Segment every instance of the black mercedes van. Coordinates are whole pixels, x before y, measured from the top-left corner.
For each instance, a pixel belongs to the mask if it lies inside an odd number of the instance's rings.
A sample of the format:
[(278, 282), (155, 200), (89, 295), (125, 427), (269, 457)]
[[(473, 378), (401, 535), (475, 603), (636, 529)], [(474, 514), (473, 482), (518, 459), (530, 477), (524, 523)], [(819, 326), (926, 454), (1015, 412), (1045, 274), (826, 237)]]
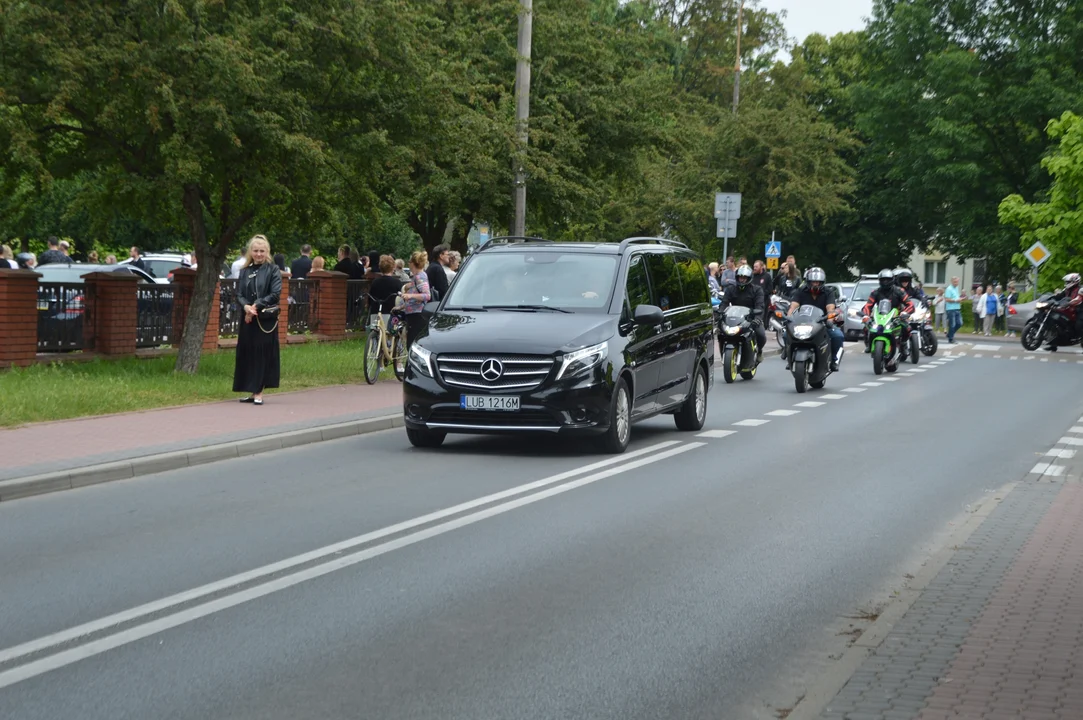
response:
[(673, 414), (678, 430), (697, 431), (704, 425), (708, 390), (713, 386), (714, 326), (707, 281), (701, 260), (682, 243), (664, 239), (636, 237), (616, 243), (553, 242), (535, 238), (494, 238), (466, 260), (445, 297), (427, 307), (428, 324), (411, 347), (404, 384), (404, 420), (410, 442), (417, 447), (438, 447), (449, 433), (519, 434), (526, 433), (595, 434), (607, 452), (622, 453), (629, 443), (631, 423), (663, 413)]

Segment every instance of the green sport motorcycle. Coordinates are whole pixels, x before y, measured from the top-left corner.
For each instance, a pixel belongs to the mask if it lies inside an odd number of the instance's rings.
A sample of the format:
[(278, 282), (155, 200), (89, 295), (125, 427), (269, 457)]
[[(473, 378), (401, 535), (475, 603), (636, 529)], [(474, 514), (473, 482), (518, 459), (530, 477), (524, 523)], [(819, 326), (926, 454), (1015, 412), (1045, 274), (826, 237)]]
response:
[(894, 308), (890, 300), (886, 299), (881, 301), (873, 308), (873, 315), (868, 330), (874, 373), (879, 376), (886, 370), (890, 373), (897, 371), (900, 360), (905, 360), (909, 355), (914, 363), (919, 356), (918, 340), (912, 333), (908, 344), (902, 341), (904, 325), (908, 322), (907, 316)]

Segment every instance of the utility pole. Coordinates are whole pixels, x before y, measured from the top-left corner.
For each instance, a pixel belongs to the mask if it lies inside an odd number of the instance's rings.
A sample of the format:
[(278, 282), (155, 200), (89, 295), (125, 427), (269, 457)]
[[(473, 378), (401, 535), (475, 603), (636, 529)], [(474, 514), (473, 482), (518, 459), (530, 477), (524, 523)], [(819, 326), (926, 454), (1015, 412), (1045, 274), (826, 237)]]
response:
[(514, 216), (513, 236), (525, 236), (526, 194), (526, 184), (525, 161), (529, 138), (528, 128), (531, 72), (530, 66), (532, 31), (532, 0), (520, 0), (521, 7), (519, 17), (515, 87), (518, 146), (515, 159)]
[(741, 66), (741, 41), (743, 22), (743, 10), (744, 0), (740, 0), (738, 11), (737, 22), (736, 62), (735, 67), (735, 80), (733, 100), (733, 113), (736, 115), (738, 111), (739, 99), (739, 93)]

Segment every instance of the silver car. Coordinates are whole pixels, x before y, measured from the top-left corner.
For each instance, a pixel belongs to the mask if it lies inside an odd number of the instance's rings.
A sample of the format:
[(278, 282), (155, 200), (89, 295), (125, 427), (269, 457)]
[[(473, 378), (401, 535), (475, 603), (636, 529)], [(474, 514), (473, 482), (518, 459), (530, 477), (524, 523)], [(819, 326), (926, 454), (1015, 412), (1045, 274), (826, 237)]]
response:
[(863, 336), (864, 326), (862, 322), (862, 310), (868, 298), (879, 286), (879, 281), (875, 277), (871, 279), (863, 277), (855, 284), (845, 308), (843, 332), (847, 339), (857, 339)]
[(1006, 327), (1009, 332), (1022, 333), (1026, 324), (1034, 314), (1036, 309), (1036, 302), (1032, 301), (1027, 303), (1012, 305), (1007, 308)]

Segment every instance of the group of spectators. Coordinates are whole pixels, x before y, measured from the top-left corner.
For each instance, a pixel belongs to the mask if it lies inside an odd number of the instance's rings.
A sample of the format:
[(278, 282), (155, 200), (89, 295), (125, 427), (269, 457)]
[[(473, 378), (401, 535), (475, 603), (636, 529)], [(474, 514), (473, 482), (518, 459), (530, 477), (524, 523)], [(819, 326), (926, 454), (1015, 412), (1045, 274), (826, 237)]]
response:
[[(71, 264), (79, 261), (71, 256), (71, 246), (68, 241), (60, 240), (55, 236), (50, 236), (47, 240), (47, 249), (39, 257), (30, 252), (14, 254), (11, 248), (7, 245), (0, 245), (0, 269), (32, 269), (50, 264)], [(87, 254), (86, 264), (95, 265), (101, 264), (114, 265), (118, 263), (117, 255), (111, 253), (107, 254), (103, 264), (97, 251), (92, 251)], [(139, 248), (133, 246), (129, 252), (134, 264), (144, 270)]]
[[(752, 283), (760, 287), (765, 298), (769, 299), (774, 293), (788, 297), (801, 286), (801, 275), (794, 256), (790, 255), (785, 262), (780, 265), (780, 269), (774, 277), (766, 268), (764, 261), (757, 259), (752, 265)], [(712, 292), (719, 293), (725, 285), (735, 285), (737, 268), (749, 265), (746, 257), (735, 258), (731, 256), (726, 259), (724, 266), (712, 261), (705, 269)]]

